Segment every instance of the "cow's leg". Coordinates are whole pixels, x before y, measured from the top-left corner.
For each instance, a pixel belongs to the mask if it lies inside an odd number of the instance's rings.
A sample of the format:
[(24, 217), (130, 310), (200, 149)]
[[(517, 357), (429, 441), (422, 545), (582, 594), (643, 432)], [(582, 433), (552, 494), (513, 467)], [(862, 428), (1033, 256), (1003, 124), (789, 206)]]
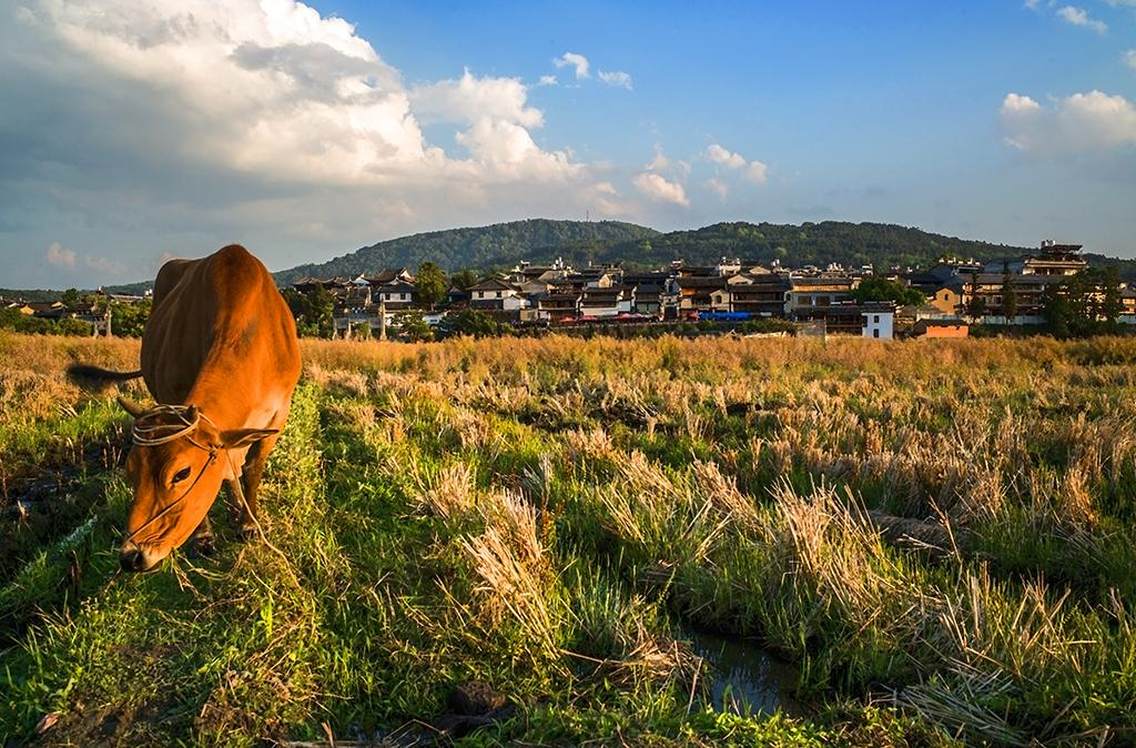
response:
[(207, 514), (199, 524), (190, 539), (189, 550), (191, 555), (199, 557), (207, 557), (212, 555), (214, 551), (214, 538), (209, 518)]
[(243, 494), (244, 499), (240, 507), (241, 511), (239, 529), (242, 539), (253, 540), (258, 536), (258, 491), (268, 457), (278, 439), (278, 435), (272, 435), (255, 443), (249, 450), (242, 472)]

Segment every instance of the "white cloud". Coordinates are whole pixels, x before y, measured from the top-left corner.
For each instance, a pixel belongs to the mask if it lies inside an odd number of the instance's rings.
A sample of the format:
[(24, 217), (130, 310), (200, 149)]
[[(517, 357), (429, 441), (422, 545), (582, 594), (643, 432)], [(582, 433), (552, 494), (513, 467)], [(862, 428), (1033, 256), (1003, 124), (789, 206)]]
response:
[(464, 122), (474, 122), (484, 118), (502, 120), (531, 128), (543, 126), (543, 115), (541, 111), (526, 105), (527, 89), (520, 80), (515, 78), (475, 78), (467, 68), (460, 80), (446, 80), (410, 89), (411, 108), (423, 121)]
[(50, 265), (69, 271), (73, 271), (79, 268), (80, 262), (86, 268), (107, 275), (121, 275), (126, 269), (122, 263), (102, 256), (81, 255), (57, 242), (52, 242), (48, 247), (45, 254), (45, 258)]
[(470, 129), (457, 134), (457, 142), (468, 149), (474, 161), (489, 168), (479, 175), (482, 181), (501, 179), (508, 181), (522, 180), (551, 181), (573, 174), (582, 174), (583, 166), (572, 163), (567, 153), (562, 151), (546, 152), (538, 147), (527, 129), (520, 125), (506, 120), (496, 120), (487, 117), (477, 120)]
[(47, 247), (46, 255), (46, 259), (49, 264), (59, 267), (70, 269), (74, 269), (76, 265), (77, 255), (73, 250), (64, 247), (58, 242), (54, 242)]
[(1013, 93), (1009, 93), (1004, 99), (1001, 109), (1002, 115), (1010, 115), (1018, 113), (1035, 111), (1040, 109), (1040, 105), (1030, 97)]
[(661, 145), (656, 144), (654, 148), (654, 155), (652, 159), (644, 168), (650, 171), (662, 171), (667, 169), (671, 165), (671, 161), (666, 155)]
[(745, 158), (739, 154), (731, 151), (718, 144), (712, 144), (707, 148), (706, 157), (713, 162), (733, 168), (740, 168), (745, 166), (747, 162)]
[(1124, 97), (1094, 90), (1087, 93), (1077, 93), (1062, 99), (1055, 100), (1050, 107), (1043, 107), (1028, 96), (1009, 94), (1003, 102), (1000, 114), (1008, 143), (1019, 150), (1042, 153), (1059, 153), (1105, 151), (1119, 148), (1136, 146), (1136, 106)]
[(553, 75), (541, 75), (538, 81), (538, 86), (556, 86), (558, 82), (557, 76)]
[(749, 163), (744, 172), (747, 179), (757, 184), (764, 184), (767, 182), (768, 168), (766, 164), (760, 161), (753, 160)]
[(1089, 29), (1103, 35), (1108, 31), (1108, 26), (1104, 22), (1091, 18), (1087, 11), (1079, 7), (1066, 5), (1060, 8), (1056, 11), (1057, 16), (1066, 22), (1072, 25)]
[(650, 199), (657, 202), (664, 202), (676, 204), (685, 207), (689, 207), (690, 203), (685, 193), (684, 187), (679, 183), (670, 181), (657, 173), (645, 172), (635, 176), (632, 180), (633, 185), (642, 193)]
[[(237, 236), (270, 252), (289, 252), (290, 263), (405, 232), (533, 215), (574, 216), (604, 200), (593, 212), (627, 217), (632, 207), (599, 187), (603, 166), (578, 162), (567, 147), (539, 144), (532, 133), (544, 124), (544, 114), (527, 101), (527, 86), (517, 78), (481, 76), (467, 70), (458, 77), (412, 85), (343, 19), (325, 17), (295, 0), (235, 0), (222, 4), (206, 0), (161, 0), (140, 4), (125, 0), (107, 0), (95, 5), (29, 0), (16, 20), (0, 27), (0, 99), (4, 108), (25, 111), (37, 127), (0, 134), (4, 146), (19, 143), (23, 157), (5, 160), (0, 195), (29, 195), (29, 185), (39, 184), (39, 223), (79, 219), (104, 232), (101, 243), (138, 268), (152, 263), (153, 243), (195, 256)], [(431, 142), (422, 126), (453, 124), (453, 141)], [(28, 267), (60, 267), (67, 257), (61, 245), (50, 266), (40, 257), (28, 260)], [(0, 224), (19, 217), (17, 204), (0, 199)], [(579, 75), (588, 76), (587, 59), (570, 53), (564, 58)], [(113, 271), (92, 254), (91, 264), (77, 256), (73, 266)], [(16, 255), (0, 246), (0, 263)], [(129, 250), (117, 239), (138, 237)]]
[(1123, 55), (1123, 59), (1126, 65), (1136, 71), (1136, 49), (1127, 50)]
[(749, 161), (739, 153), (733, 152), (717, 143), (710, 145), (706, 151), (706, 158), (712, 162), (736, 170), (742, 170), (743, 175), (750, 181), (760, 185), (766, 183), (768, 175), (768, 166), (763, 162), (757, 160)]
[(590, 78), (590, 71), (589, 73), (590, 64), (588, 58), (583, 55), (572, 52), (566, 52), (558, 58), (554, 58), (553, 62), (557, 68), (569, 66), (573, 67), (575, 72), (575, 77), (578, 79)]
[(1040, 0), (1025, 0), (1024, 5), (1027, 9), (1033, 10), (1037, 10), (1040, 2)]
[(715, 193), (720, 199), (725, 200), (729, 192), (729, 188), (727, 184), (716, 177), (708, 179), (705, 183), (705, 186), (711, 191)]
[(614, 71), (610, 72), (601, 70), (598, 74), (599, 79), (604, 83), (610, 86), (624, 88), (628, 90), (632, 90), (632, 78), (630, 74), (622, 71)]

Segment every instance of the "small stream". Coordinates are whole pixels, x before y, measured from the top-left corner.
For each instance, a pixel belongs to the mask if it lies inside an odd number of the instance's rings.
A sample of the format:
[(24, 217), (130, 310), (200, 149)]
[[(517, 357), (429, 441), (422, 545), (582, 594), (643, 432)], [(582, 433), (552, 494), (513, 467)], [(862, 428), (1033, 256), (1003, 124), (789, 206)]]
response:
[(788, 714), (796, 716), (803, 715), (807, 710), (793, 696), (799, 674), (795, 667), (772, 656), (755, 641), (690, 629), (685, 629), (681, 637), (690, 642), (692, 650), (712, 666), (709, 676), (711, 702), (715, 709), (744, 715), (757, 714), (770, 714), (779, 709)]

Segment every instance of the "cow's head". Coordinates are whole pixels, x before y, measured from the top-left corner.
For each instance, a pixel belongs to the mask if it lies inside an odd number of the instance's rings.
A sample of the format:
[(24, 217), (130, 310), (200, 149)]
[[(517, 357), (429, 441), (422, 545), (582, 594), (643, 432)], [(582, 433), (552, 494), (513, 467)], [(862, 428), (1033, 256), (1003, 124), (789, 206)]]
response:
[[(126, 536), (120, 550), (121, 567), (127, 571), (146, 571), (155, 568), (158, 563), (191, 537), (210, 509), (225, 478), (233, 477), (227, 451), (243, 448), (277, 431), (261, 429), (220, 430), (193, 407), (176, 414), (144, 409), (120, 398), (119, 403), (135, 418), (135, 440), (126, 462), (128, 479), (133, 489), (133, 501), (128, 515)], [(138, 427), (143, 424), (149, 438), (140, 440)], [(162, 442), (163, 435), (176, 437)]]

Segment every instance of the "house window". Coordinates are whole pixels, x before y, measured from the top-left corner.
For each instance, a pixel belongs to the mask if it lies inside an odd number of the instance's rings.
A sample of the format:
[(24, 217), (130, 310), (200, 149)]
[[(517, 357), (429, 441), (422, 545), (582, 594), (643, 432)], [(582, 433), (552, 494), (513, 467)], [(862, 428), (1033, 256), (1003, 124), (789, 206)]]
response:
[(879, 329), (874, 329), (873, 332), (873, 336), (874, 338), (878, 338), (880, 337), (880, 333)]
[(880, 316), (878, 315), (873, 315), (873, 322), (877, 324), (880, 322)]

